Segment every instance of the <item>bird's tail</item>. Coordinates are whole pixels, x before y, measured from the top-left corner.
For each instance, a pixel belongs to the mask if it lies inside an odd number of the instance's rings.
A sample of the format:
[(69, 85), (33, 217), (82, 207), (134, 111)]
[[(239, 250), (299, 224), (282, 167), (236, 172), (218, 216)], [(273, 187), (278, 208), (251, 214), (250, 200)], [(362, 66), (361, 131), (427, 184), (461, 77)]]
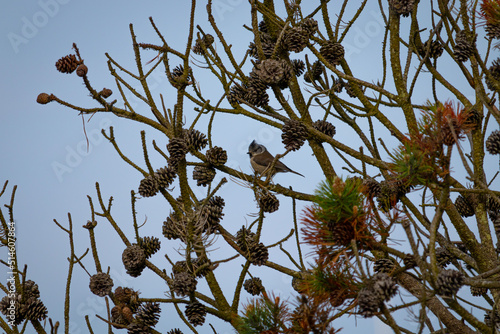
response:
[(303, 177), (305, 177), (305, 176), (301, 174), (290, 169), (289, 170), (289, 171), (295, 174), (299, 175)]

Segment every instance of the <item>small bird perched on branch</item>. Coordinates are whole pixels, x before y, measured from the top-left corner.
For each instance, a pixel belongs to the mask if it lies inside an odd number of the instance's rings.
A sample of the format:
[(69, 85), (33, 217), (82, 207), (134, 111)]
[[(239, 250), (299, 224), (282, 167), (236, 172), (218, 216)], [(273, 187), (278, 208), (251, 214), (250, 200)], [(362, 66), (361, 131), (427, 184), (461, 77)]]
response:
[[(256, 143), (254, 139), (250, 145), (247, 153), (249, 154), (252, 167), (254, 170), (262, 175), (266, 174), (275, 158), (273, 155), (268, 152), (265, 146), (257, 143)], [(274, 165), (271, 176), (272, 177), (277, 173), (284, 172), (282, 173), (290, 172), (304, 177), (303, 175), (290, 169), (284, 164), (278, 160)]]

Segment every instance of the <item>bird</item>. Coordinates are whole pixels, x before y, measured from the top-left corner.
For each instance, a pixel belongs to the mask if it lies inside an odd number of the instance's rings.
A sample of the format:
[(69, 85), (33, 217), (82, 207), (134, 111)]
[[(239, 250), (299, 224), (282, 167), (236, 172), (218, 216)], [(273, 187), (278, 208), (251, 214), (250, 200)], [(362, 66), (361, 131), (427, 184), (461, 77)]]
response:
[[(265, 146), (257, 143), (253, 140), (248, 149), (248, 153), (250, 157), (250, 161), (253, 169), (257, 172), (263, 175), (267, 173), (270, 166), (275, 158), (271, 153), (269, 153)], [(274, 165), (274, 167), (271, 176), (272, 178), (276, 173), (285, 172), (290, 172), (304, 177), (303, 175), (290, 169), (284, 164), (278, 160)]]

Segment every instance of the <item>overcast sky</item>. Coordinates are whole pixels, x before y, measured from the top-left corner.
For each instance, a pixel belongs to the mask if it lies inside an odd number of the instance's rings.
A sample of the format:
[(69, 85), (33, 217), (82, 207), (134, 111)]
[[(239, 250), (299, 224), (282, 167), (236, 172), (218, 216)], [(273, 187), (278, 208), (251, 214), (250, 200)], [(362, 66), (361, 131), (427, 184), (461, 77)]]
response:
[[(42, 298), (52, 319), (63, 321), (63, 304), (69, 253), (68, 236), (53, 223), (53, 219), (67, 227), (67, 212), (72, 214), (77, 254), (81, 255), (89, 246), (88, 233), (81, 227), (91, 218), (87, 195), (91, 196), (97, 206), (95, 182), (99, 182), (105, 198), (114, 197), (113, 215), (128, 237), (133, 241), (130, 190), (136, 191), (142, 176), (120, 159), (112, 147), (100, 134), (101, 129), (114, 126), (116, 139), (126, 155), (144, 167), (140, 142), (140, 131), (146, 129), (149, 144), (153, 138), (162, 148), (167, 143), (166, 139), (145, 126), (104, 114), (83, 118), (90, 145), (87, 149), (82, 119), (77, 112), (53, 103), (43, 106), (34, 102), (40, 92), (53, 93), (62, 99), (79, 106), (96, 107), (78, 77), (57, 72), (54, 65), (59, 58), (73, 52), (71, 46), (76, 42), (89, 70), (89, 77), (96, 89), (107, 87), (116, 92), (113, 97), (118, 98), (117, 90), (107, 68), (105, 51), (125, 67), (134, 71), (134, 57), (130, 42), (129, 23), (133, 24), (139, 42), (160, 43), (148, 20), (151, 15), (173, 48), (184, 49), (188, 26), (189, 2), (151, 0), (146, 2), (45, 0), (8, 1), (2, 10), (0, 23), (1, 75), (0, 89), (4, 107), (0, 112), (0, 181), (9, 180), (8, 193), (2, 197), (2, 204), (8, 203), (12, 186), (18, 185), (14, 210), (17, 230), (19, 262), (28, 265), (28, 278), (38, 283)], [(230, 166), (249, 173), (250, 165), (245, 151), (253, 139), (266, 145), (272, 153), (284, 153), (280, 133), (266, 126), (237, 117), (215, 116), (214, 145), (223, 146), (228, 152)], [(96, 232), (101, 261), (104, 267), (110, 266), (115, 286), (127, 286), (141, 290), (141, 297), (163, 297), (167, 286), (154, 275), (144, 274), (137, 279), (126, 275), (120, 260), (124, 245), (105, 220), (99, 218)], [(366, 61), (366, 56), (378, 50), (383, 33), (383, 24), (375, 15), (377, 8), (366, 10), (362, 25), (353, 32), (353, 38), (346, 41), (346, 56), (367, 79), (376, 82), (380, 69)], [(81, 267), (76, 266), (72, 283), (71, 314), (71, 333), (86, 333), (83, 316), (88, 314), (97, 333), (103, 326), (94, 314), (105, 315), (103, 299), (95, 296), (88, 289), (88, 276)], [(250, 23), (248, 4), (245, 0), (214, 0), (214, 16), (234, 50), (241, 55), (245, 52), (251, 36), (241, 25)], [(147, 222), (141, 231), (144, 236), (157, 235), (162, 241), (162, 250), (151, 259), (161, 268), (168, 268), (163, 253), (180, 260), (174, 245), (161, 236), (161, 226), (170, 209), (162, 198), (140, 199), (137, 203), (138, 220)], [(233, 233), (253, 219), (246, 215), (257, 212), (250, 190), (230, 181), (219, 193), (226, 199), (224, 226)], [(321, 180), (319, 167), (312, 163), (311, 151), (306, 147), (298, 152), (289, 153), (284, 161), (289, 167), (303, 174), (305, 179), (293, 174), (276, 176), (275, 182), (310, 194)], [(280, 211), (269, 216), (263, 240), (267, 244), (275, 242), (288, 233), (291, 227), (290, 201), (281, 196)], [(251, 271), (254, 276), (261, 276), (267, 289), (289, 296), (292, 291), (288, 277), (264, 269), (261, 275), (254, 267)], [(340, 322), (335, 326), (369, 333), (386, 333), (375, 321), (352, 317)], [(162, 306), (161, 323), (156, 327), (161, 333), (177, 327), (187, 331), (171, 307)], [(167, 106), (172, 107), (174, 94), (164, 76), (153, 77), (155, 99), (164, 94)], [(231, 292), (241, 262), (224, 266), (216, 275)], [(214, 101), (220, 97), (214, 78), (199, 76), (202, 91)], [(209, 333), (208, 323), (212, 323), (219, 333), (232, 333), (231, 327), (209, 316), (201, 333)], [(206, 31), (211, 31), (203, 5), (199, 5), (195, 21)], [(226, 248), (215, 248), (211, 256), (217, 259), (227, 258)], [(87, 256), (83, 262), (92, 275), (96, 270), (91, 257)], [(164, 166), (161, 156), (152, 158), (154, 169)], [(337, 136), (351, 140), (342, 127), (337, 127)], [(139, 112), (150, 115), (147, 107), (135, 101)], [(271, 256), (290, 263), (278, 251), (272, 250)], [(0, 279), (4, 284), (8, 274), (0, 270)], [(154, 52), (147, 52), (142, 59), (155, 58)], [(342, 163), (338, 160), (335, 167), (342, 173)], [(242, 300), (246, 301), (251, 296), (243, 291)], [(298, 203), (299, 213), (305, 203)], [(204, 187), (196, 195), (203, 196)]]

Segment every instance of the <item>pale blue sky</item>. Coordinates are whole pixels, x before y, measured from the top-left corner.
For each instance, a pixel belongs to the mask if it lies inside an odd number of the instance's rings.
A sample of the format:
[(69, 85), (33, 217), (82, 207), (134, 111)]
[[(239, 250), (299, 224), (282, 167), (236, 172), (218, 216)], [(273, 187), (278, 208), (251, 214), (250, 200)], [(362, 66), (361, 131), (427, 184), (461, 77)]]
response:
[[(121, 160), (112, 147), (100, 134), (101, 127), (114, 126), (116, 137), (125, 154), (144, 167), (140, 142), (140, 131), (146, 128), (148, 140), (155, 139), (163, 148), (167, 141), (145, 126), (104, 114), (97, 114), (85, 125), (91, 147), (87, 152), (81, 117), (74, 111), (53, 103), (43, 106), (34, 102), (40, 92), (53, 93), (62, 99), (81, 106), (95, 106), (77, 76), (58, 73), (54, 65), (59, 58), (73, 52), (71, 48), (73, 42), (77, 43), (89, 69), (89, 78), (96, 88), (106, 87), (118, 92), (107, 70), (105, 51), (126, 68), (134, 70), (134, 57), (130, 42), (129, 23), (133, 23), (139, 42), (160, 43), (148, 20), (151, 15), (173, 48), (183, 48), (187, 34), (189, 2), (152, 0), (147, 2), (46, 0), (38, 1), (9, 1), (0, 15), (1, 84), (0, 89), (4, 107), (0, 112), (0, 178), (0, 183), (9, 180), (9, 193), (13, 185), (18, 185), (15, 207), (19, 261), (28, 264), (28, 278), (38, 282), (42, 298), (49, 310), (49, 316), (56, 320), (63, 321), (63, 305), (69, 250), (67, 236), (52, 222), (54, 218), (67, 227), (67, 211), (72, 213), (77, 253), (82, 254), (89, 245), (87, 231), (81, 228), (90, 217), (87, 194), (96, 201), (95, 182), (99, 181), (104, 197), (114, 196), (114, 217), (132, 240), (130, 190), (137, 190), (141, 176)], [(253, 139), (265, 144), (272, 153), (283, 152), (280, 133), (255, 122), (246, 122), (242, 117), (216, 116), (214, 142), (227, 149), (231, 166), (249, 173), (250, 169), (246, 149)], [(100, 219), (96, 234), (102, 265), (111, 267), (116, 286), (129, 286), (140, 290), (144, 297), (162, 296), (167, 286), (154, 276), (145, 274), (135, 279), (125, 274), (120, 260), (124, 245), (105, 220)], [(347, 57), (367, 81), (377, 81), (381, 68), (366, 60), (367, 54), (377, 60), (383, 28), (374, 8), (366, 11), (363, 23), (345, 43)], [(88, 290), (88, 275), (77, 265), (73, 277), (71, 307), (72, 333), (86, 333), (83, 316), (89, 314), (97, 333), (103, 326), (93, 315), (104, 315), (103, 299), (95, 296)], [(241, 26), (250, 22), (247, 0), (214, 0), (214, 15), (227, 39), (241, 55), (245, 52), (250, 36)], [(160, 268), (165, 261), (162, 254), (167, 252), (175, 258), (174, 244), (167, 242), (161, 235), (161, 225), (170, 210), (159, 197), (137, 201), (138, 220), (147, 220), (143, 235), (157, 235), (162, 241), (162, 250), (152, 258)], [(232, 232), (253, 219), (245, 215), (257, 211), (249, 190), (230, 182), (220, 191), (226, 202), (224, 225)], [(307, 176), (280, 175), (275, 178), (276, 183), (310, 193), (321, 180), (319, 167), (311, 164), (312, 159), (308, 147), (287, 156), (284, 161), (289, 167)], [(281, 211), (270, 216), (264, 242), (270, 245), (291, 229), (290, 202), (282, 197)], [(264, 269), (262, 276), (266, 288), (288, 295), (291, 291), (288, 278)], [(384, 333), (372, 320), (351, 317), (335, 326), (371, 333)], [(172, 308), (163, 306), (161, 321), (157, 328), (161, 333), (177, 326), (184, 330)], [(201, 89), (215, 101), (221, 95), (212, 77), (199, 76)], [(160, 93), (164, 93), (167, 105), (171, 107), (173, 95), (165, 78), (159, 75), (153, 93), (157, 99)], [(237, 273), (241, 267), (237, 263), (224, 267), (218, 275), (230, 292), (235, 280), (227, 273)], [(200, 1), (195, 22), (210, 31), (204, 7)], [(337, 138), (350, 144), (357, 139), (341, 125), (337, 130)], [(206, 324), (212, 323), (221, 334), (233, 332), (229, 326), (208, 316)], [(96, 273), (89, 255), (84, 262), (90, 274)], [(221, 259), (227, 255), (223, 248), (214, 250), (213, 257)], [(153, 157), (154, 168), (162, 167), (161, 157)], [(5, 282), (6, 276), (0, 268), (0, 281)], [(343, 162), (334, 161), (340, 173)], [(138, 111), (148, 114), (148, 109), (143, 106)], [(271, 256), (283, 256), (273, 249)], [(209, 333), (206, 325), (199, 333)], [(242, 301), (251, 296), (243, 292)], [(5, 194), (2, 203), (6, 203), (9, 194)], [(156, 54), (149, 52), (143, 59)], [(251, 269), (253, 276), (259, 271)], [(337, 9), (332, 5), (332, 15)]]

